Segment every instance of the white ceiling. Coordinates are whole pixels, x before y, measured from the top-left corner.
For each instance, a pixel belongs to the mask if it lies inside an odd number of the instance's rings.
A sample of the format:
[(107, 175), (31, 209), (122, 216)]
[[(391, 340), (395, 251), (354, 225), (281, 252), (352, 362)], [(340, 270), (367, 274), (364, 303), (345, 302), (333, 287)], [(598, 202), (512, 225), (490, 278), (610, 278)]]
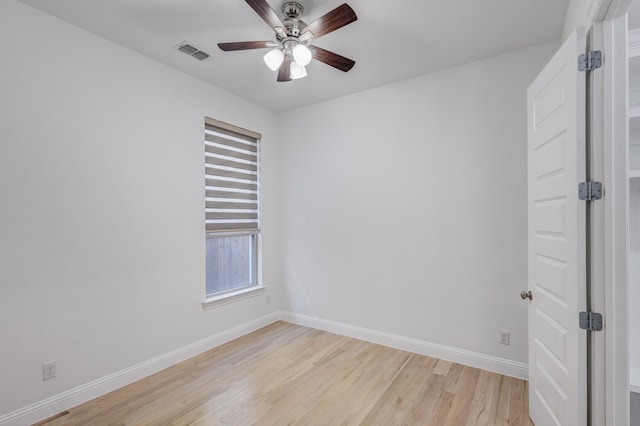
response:
[[(360, 91), (498, 54), (560, 39), (569, 0), (346, 0), (358, 16), (358, 21), (314, 41), (316, 45), (355, 60), (357, 64), (350, 72), (344, 73), (314, 60), (307, 68), (309, 76), (304, 79), (283, 83), (276, 83), (276, 73), (269, 70), (261, 60), (266, 50), (223, 52), (216, 47), (218, 42), (274, 40), (273, 31), (243, 0), (20, 0), (25, 3), (110, 40), (276, 111), (283, 111)], [(341, 4), (345, 0), (298, 0), (306, 8), (302, 18), (308, 24)], [(176, 50), (173, 46), (185, 40), (209, 54), (210, 58), (201, 62)], [(270, 6), (280, 14), (280, 0), (269, 0)]]

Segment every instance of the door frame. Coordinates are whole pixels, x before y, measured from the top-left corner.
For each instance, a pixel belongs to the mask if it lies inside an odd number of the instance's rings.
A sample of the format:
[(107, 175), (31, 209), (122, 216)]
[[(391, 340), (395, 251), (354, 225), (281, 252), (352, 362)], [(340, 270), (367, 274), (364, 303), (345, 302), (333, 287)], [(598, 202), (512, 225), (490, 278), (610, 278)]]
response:
[(593, 387), (594, 397), (592, 409), (593, 418), (598, 425), (604, 419), (606, 425), (629, 425), (628, 312), (627, 296), (628, 292), (628, 165), (627, 79), (628, 75), (627, 42), (627, 20), (626, 15), (632, 0), (602, 0), (592, 22), (590, 39), (593, 49), (603, 51), (603, 72), (592, 81), (592, 121), (591, 126), (593, 149), (600, 154), (600, 163), (594, 166), (603, 180), (605, 194), (595, 226), (600, 229), (600, 250), (596, 253), (599, 272), (593, 294), (594, 309), (603, 311), (605, 326), (603, 334), (594, 339)]
[(605, 194), (599, 205), (594, 205), (592, 229), (593, 243), (591, 256), (593, 284), (591, 290), (592, 309), (604, 315), (604, 330), (592, 336), (591, 393), (592, 397), (591, 414), (594, 424), (619, 425), (629, 425), (630, 402), (628, 356), (628, 235), (628, 127), (627, 110), (628, 100), (627, 13), (633, 0), (590, 0), (587, 5), (582, 5), (585, 15), (584, 22), (578, 24), (586, 27), (590, 49), (603, 51), (603, 72), (594, 72), (590, 77), (589, 131), (591, 135), (592, 163), (593, 180), (602, 180)]
[[(606, 273), (605, 306), (605, 316), (608, 332), (606, 336), (606, 389), (608, 390), (606, 400), (607, 424), (615, 425), (619, 424), (628, 425), (630, 421), (628, 350), (628, 221), (628, 123), (627, 113), (628, 97), (627, 21), (626, 14), (630, 1), (618, 0), (617, 3), (628, 3), (614, 11), (610, 17), (600, 24), (603, 28), (603, 41), (609, 64), (605, 69), (603, 121), (604, 139), (605, 179), (608, 195), (605, 200), (605, 252), (604, 256)], [(625, 167), (615, 167), (621, 164)]]

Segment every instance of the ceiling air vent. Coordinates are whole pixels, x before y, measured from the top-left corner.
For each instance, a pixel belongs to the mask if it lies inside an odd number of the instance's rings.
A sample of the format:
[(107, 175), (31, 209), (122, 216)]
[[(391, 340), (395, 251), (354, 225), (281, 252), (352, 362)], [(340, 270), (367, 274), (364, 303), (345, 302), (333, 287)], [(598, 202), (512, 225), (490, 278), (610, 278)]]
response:
[(193, 46), (192, 44), (186, 41), (184, 41), (174, 47), (180, 51), (201, 61), (206, 59), (210, 57), (210, 55)]
[(198, 51), (200, 50), (197, 51), (190, 56), (192, 56), (201, 61), (208, 58), (210, 55), (202, 51)]

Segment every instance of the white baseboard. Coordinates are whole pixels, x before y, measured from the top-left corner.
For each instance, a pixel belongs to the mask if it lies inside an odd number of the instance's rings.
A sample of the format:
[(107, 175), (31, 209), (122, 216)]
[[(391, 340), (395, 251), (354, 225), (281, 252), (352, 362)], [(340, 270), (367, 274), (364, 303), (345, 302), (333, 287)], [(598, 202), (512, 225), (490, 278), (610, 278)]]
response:
[(235, 339), (271, 324), (279, 320), (279, 312), (274, 312), (267, 315), (234, 327), (133, 366), (74, 388), (4, 415), (0, 415), (0, 425), (20, 426), (29, 425), (35, 423), (134, 382)]
[(419, 340), (351, 325), (290, 312), (280, 311), (280, 319), (284, 321), (337, 334), (419, 354), (437, 358), (498, 373), (508, 376), (528, 380), (528, 364), (497, 357), (432, 343)]

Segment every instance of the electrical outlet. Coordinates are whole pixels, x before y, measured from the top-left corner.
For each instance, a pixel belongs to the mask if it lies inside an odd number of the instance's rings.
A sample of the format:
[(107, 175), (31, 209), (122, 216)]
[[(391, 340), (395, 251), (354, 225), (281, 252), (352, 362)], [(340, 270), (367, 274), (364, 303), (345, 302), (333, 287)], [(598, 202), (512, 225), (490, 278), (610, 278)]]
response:
[(266, 295), (266, 304), (269, 305), (271, 304), (271, 299), (270, 295)]
[(56, 361), (54, 360), (55, 361), (50, 361), (43, 364), (43, 381), (45, 381), (53, 378), (56, 377), (57, 372)]
[(505, 345), (509, 345), (510, 343), (510, 332), (506, 330), (501, 330), (500, 333), (500, 344)]

